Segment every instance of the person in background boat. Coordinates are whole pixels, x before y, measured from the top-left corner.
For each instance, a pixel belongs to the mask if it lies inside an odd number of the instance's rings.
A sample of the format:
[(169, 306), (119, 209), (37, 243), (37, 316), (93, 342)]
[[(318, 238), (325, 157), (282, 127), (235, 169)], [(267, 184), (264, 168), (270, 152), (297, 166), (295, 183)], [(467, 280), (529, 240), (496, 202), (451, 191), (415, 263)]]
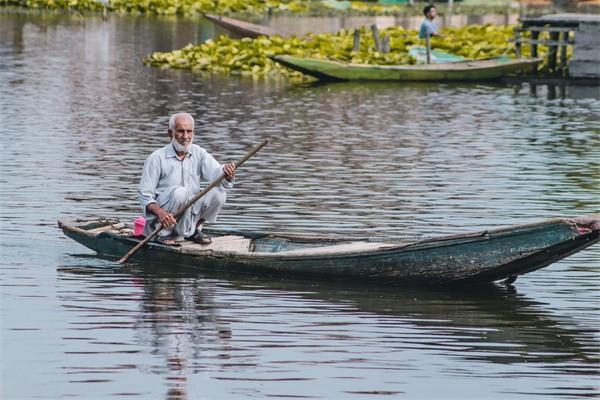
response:
[(424, 39), (428, 36), (435, 36), (444, 37), (438, 31), (437, 25), (435, 24), (434, 20), (437, 15), (436, 9), (434, 5), (426, 5), (423, 10), (423, 14), (425, 15), (425, 19), (422, 23), (420, 27), (419, 34), (419, 39)]
[[(178, 113), (170, 116), (168, 132), (171, 142), (162, 148), (152, 153), (145, 162), (138, 190), (138, 197), (147, 221), (144, 234), (148, 236), (156, 227), (159, 221), (165, 228), (158, 234), (158, 240), (165, 245), (174, 245), (183, 240), (191, 240), (200, 244), (209, 244), (212, 240), (201, 232), (203, 222), (214, 223), (226, 200), (226, 189), (232, 188), (234, 183), (235, 163), (222, 165), (203, 148), (193, 143), (194, 133), (194, 118), (188, 113)], [(173, 215), (202, 189), (201, 182), (217, 179), (222, 173), (226, 176), (221, 185), (211, 190), (176, 220)]]

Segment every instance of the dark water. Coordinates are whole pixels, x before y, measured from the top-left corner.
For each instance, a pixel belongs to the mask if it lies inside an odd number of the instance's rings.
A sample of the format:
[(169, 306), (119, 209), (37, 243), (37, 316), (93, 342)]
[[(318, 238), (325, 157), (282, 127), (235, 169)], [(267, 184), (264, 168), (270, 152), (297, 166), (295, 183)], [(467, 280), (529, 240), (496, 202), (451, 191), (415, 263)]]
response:
[(172, 49), (211, 34), (213, 28), (180, 21), (117, 17), (108, 20), (0, 14), (1, 268), (1, 388), (5, 399), (107, 398), (111, 397), (193, 399), (290, 397), (295, 398), (463, 398), (533, 399), (594, 397), (598, 395), (600, 246), (523, 277), (511, 289), (498, 285), (473, 291), (394, 288), (231, 275), (181, 269), (174, 265), (114, 265), (64, 237), (54, 223), (59, 216), (111, 216), (130, 221), (139, 213), (134, 194), (144, 157), (166, 142), (166, 123), (170, 112), (186, 109), (198, 117), (196, 140), (222, 160), (234, 159), (263, 137), (273, 137), (274, 142), (246, 166), (220, 220), (220, 226), (266, 229), (276, 232), (323, 233), (390, 238), (424, 237), (552, 217), (599, 212), (600, 141), (599, 134), (600, 95), (597, 88), (461, 85), (340, 84), (302, 87), (276, 82), (201, 77), (182, 71), (164, 71), (144, 67), (139, 60), (151, 51)]

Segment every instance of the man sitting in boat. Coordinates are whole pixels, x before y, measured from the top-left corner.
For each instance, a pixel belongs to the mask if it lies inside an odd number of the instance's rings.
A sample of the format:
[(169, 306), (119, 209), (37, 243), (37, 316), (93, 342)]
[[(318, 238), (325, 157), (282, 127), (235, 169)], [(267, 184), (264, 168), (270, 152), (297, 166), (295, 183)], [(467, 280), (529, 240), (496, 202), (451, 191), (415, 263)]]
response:
[[(158, 221), (165, 227), (158, 235), (158, 240), (165, 245), (174, 245), (186, 238), (200, 244), (209, 244), (212, 240), (201, 232), (203, 222), (216, 222), (217, 217), (226, 200), (226, 190), (233, 187), (235, 171), (235, 163), (222, 165), (203, 148), (193, 143), (194, 133), (194, 118), (188, 113), (178, 113), (170, 116), (168, 132), (171, 142), (167, 145), (151, 154), (145, 162), (138, 190), (138, 197), (147, 221), (144, 234), (148, 236), (156, 227)], [(201, 191), (201, 182), (217, 179), (222, 173), (226, 176), (221, 185), (211, 190), (176, 220), (173, 215), (197, 193)]]
[(419, 34), (419, 39), (424, 39), (430, 36), (436, 36), (443, 37), (438, 31), (437, 25), (435, 24), (434, 20), (437, 14), (435, 6), (431, 5), (426, 5), (423, 10), (423, 14), (425, 15), (425, 19), (422, 23), (420, 27)]

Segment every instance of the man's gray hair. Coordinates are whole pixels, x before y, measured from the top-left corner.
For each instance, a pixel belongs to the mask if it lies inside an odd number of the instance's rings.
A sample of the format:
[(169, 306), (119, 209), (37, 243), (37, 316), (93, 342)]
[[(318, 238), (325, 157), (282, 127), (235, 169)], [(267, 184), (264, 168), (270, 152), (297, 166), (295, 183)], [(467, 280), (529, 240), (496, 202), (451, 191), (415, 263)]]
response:
[(171, 116), (169, 120), (169, 130), (174, 131), (176, 119), (180, 117), (186, 117), (190, 119), (192, 123), (192, 128), (193, 130), (195, 124), (194, 119), (191, 114), (187, 113), (176, 113), (172, 115)]

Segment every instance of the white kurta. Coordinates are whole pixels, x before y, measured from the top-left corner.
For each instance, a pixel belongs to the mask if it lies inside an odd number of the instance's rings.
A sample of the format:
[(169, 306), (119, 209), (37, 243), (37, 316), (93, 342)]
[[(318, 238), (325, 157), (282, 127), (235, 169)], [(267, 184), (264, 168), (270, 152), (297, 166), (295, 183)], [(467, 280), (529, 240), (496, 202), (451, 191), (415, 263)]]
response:
[[(219, 177), (222, 172), (222, 165), (215, 160), (213, 156), (200, 146), (192, 144), (183, 160), (178, 157), (171, 143), (151, 154), (145, 162), (138, 190), (138, 196), (145, 217), (147, 221), (145, 235), (150, 234), (155, 227), (157, 219), (156, 215), (147, 212), (147, 205), (154, 203), (169, 212), (174, 213), (195, 195), (202, 190), (202, 182), (209, 182)], [(223, 179), (220, 187), (215, 188), (197, 202), (180, 217), (177, 224), (174, 228), (161, 230), (160, 236), (166, 236), (174, 233), (180, 237), (190, 236), (194, 233), (197, 222), (201, 219), (211, 222), (215, 222), (219, 212), (225, 202), (226, 196), (225, 189), (233, 188), (233, 183)]]

